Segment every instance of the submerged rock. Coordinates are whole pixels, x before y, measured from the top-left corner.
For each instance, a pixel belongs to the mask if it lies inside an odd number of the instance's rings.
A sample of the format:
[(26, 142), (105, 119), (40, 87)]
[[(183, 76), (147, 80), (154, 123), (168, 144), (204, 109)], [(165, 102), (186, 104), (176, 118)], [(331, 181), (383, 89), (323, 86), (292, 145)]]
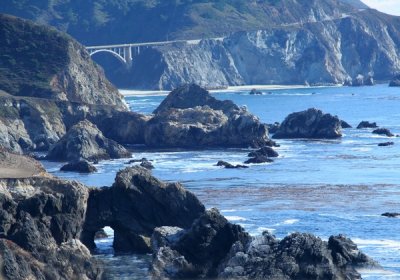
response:
[(342, 137), (341, 128), (341, 122), (337, 116), (333, 116), (329, 114), (325, 114), (320, 110), (314, 109), (316, 108), (312, 108), (305, 111), (293, 113), (291, 114), (283, 121), (278, 130), (272, 137), (277, 139), (294, 138), (300, 138), (323, 139), (333, 139)]
[(234, 165), (225, 161), (217, 161), (219, 162), (215, 165), (218, 166), (222, 166), (228, 169), (233, 169), (248, 168), (248, 166), (244, 165)]
[(258, 89), (253, 88), (255, 89), (252, 89), (249, 93), (249, 95), (262, 95), (263, 93), (262, 92), (257, 90)]
[(97, 171), (96, 167), (85, 160), (79, 160), (81, 161), (72, 162), (65, 164), (67, 165), (62, 166), (60, 170), (62, 171), (73, 172), (86, 173), (90, 173), (97, 172)]
[(384, 213), (381, 215), (389, 218), (393, 218), (400, 217), (400, 213), (388, 212)]
[(147, 123), (144, 135), (146, 145), (153, 147), (171, 147), (190, 148), (213, 147), (234, 147), (263, 146), (269, 144), (268, 131), (266, 125), (262, 124), (257, 117), (251, 114), (244, 108), (240, 108), (230, 101), (220, 101), (211, 96), (207, 91), (196, 85), (192, 84), (183, 86), (171, 92), (154, 112), (155, 116)]
[(379, 143), (378, 146), (382, 147), (391, 146), (395, 144), (394, 142), (382, 142), (384, 143)]
[(80, 122), (72, 127), (50, 150), (46, 158), (50, 160), (63, 161), (63, 160), (74, 161), (86, 160), (89, 161), (97, 161), (107, 159), (130, 157), (131, 153), (122, 146), (113, 140), (106, 138), (98, 128), (89, 121), (85, 120)]
[(377, 122), (361, 121), (357, 127), (357, 129), (372, 128), (376, 128), (378, 127), (376, 123)]
[(390, 130), (385, 128), (379, 128), (372, 131), (373, 134), (384, 135), (388, 137), (392, 137), (396, 135), (392, 134)]
[(376, 265), (373, 261), (363, 254), (351, 240), (341, 236), (330, 236), (328, 243), (310, 234), (293, 233), (280, 241), (266, 231), (259, 237), (251, 237), (239, 226), (231, 225), (216, 209), (211, 209), (195, 221), (190, 229), (186, 230), (175, 229), (171, 231), (163, 229), (162, 234), (158, 234), (152, 238), (154, 252), (151, 272), (155, 279), (278, 279), (360, 279), (361, 275), (357, 272), (355, 268)]
[(111, 188), (92, 189), (89, 196), (88, 207), (81, 237), (82, 242), (91, 249), (95, 248), (94, 237), (96, 232), (106, 226), (110, 226), (114, 231), (114, 250), (118, 253), (126, 252), (147, 253), (151, 252), (150, 241), (154, 228), (162, 226), (175, 226), (183, 228), (189, 228), (194, 220), (204, 213), (205, 209), (203, 205), (194, 194), (185, 190), (180, 183), (164, 183), (152, 176), (149, 170), (138, 166), (134, 166), (118, 172), (115, 182)]

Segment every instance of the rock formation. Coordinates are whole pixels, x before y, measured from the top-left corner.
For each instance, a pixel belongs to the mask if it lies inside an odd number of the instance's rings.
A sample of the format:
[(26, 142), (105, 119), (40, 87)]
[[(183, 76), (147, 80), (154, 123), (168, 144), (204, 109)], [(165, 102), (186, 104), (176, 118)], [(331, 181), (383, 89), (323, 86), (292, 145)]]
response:
[(54, 146), (52, 146), (46, 158), (50, 160), (65, 161), (78, 161), (82, 160), (93, 161), (97, 161), (107, 159), (113, 159), (117, 158), (130, 157), (131, 153), (125, 149), (125, 148), (114, 141), (105, 137), (99, 129), (93, 124), (86, 120), (80, 122), (72, 127)]
[(392, 137), (395, 136), (389, 129), (385, 128), (378, 128), (372, 131), (373, 134), (384, 135), (388, 137)]
[(292, 138), (299, 138), (322, 139), (333, 139), (342, 137), (341, 130), (341, 122), (337, 116), (333, 116), (329, 114), (325, 114), (321, 111), (314, 108), (312, 108), (305, 111), (293, 113), (288, 116), (282, 123), (277, 131), (272, 137), (277, 139)]
[(92, 173), (97, 171), (96, 167), (87, 161), (85, 160), (78, 160), (80, 161), (70, 162), (61, 167), (61, 171), (71, 172), (88, 173)]
[(372, 128), (376, 128), (378, 127), (376, 123), (377, 122), (361, 121), (357, 127), (357, 129)]
[(171, 92), (169, 95), (154, 112), (155, 116), (147, 123), (145, 131), (145, 144), (151, 147), (183, 147), (187, 148), (206, 147), (237, 147), (260, 146), (269, 144), (268, 133), (266, 126), (259, 121), (258, 118), (248, 112), (245, 108), (240, 108), (231, 101), (220, 101), (211, 96), (207, 91), (196, 85), (190, 84), (181, 87)]
[(283, 279), (360, 279), (360, 274), (356, 271), (357, 267), (376, 265), (375, 263), (364, 254), (360, 252), (352, 241), (342, 236), (331, 236), (327, 242), (309, 234), (294, 233), (280, 241), (266, 231), (259, 237), (251, 237), (239, 226), (230, 224), (215, 208), (208, 211), (195, 221), (190, 229), (186, 230), (164, 227), (155, 230), (152, 239), (153, 248), (155, 252), (153, 256), (152, 273), (156, 279)]
[(115, 182), (111, 188), (93, 189), (90, 192), (87, 211), (81, 239), (89, 248), (95, 248), (94, 237), (96, 232), (106, 226), (112, 227), (114, 231), (114, 250), (117, 252), (132, 252), (147, 253), (151, 251), (150, 244), (150, 237), (153, 232), (154, 228), (161, 226), (176, 226), (184, 228), (190, 227), (194, 219), (198, 218), (205, 211), (204, 207), (201, 203), (193, 194), (186, 190), (178, 183), (165, 183), (160, 181), (151, 175), (150, 171), (139, 166), (135, 166), (121, 171), (117, 174)]
[(227, 169), (235, 169), (248, 168), (248, 166), (244, 165), (238, 165), (240, 164), (234, 165), (228, 162), (224, 161), (217, 161), (219, 162), (215, 165), (218, 166), (222, 166)]
[(392, 87), (399, 87), (400, 85), (400, 74), (398, 75), (397, 75), (390, 81), (389, 86)]

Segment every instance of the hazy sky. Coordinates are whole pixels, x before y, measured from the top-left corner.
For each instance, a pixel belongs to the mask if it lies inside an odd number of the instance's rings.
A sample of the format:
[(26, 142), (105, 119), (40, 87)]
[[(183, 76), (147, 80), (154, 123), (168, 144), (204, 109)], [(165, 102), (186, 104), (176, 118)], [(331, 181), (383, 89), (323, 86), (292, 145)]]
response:
[(374, 8), (383, 12), (400, 16), (400, 0), (362, 0), (363, 2), (372, 8)]

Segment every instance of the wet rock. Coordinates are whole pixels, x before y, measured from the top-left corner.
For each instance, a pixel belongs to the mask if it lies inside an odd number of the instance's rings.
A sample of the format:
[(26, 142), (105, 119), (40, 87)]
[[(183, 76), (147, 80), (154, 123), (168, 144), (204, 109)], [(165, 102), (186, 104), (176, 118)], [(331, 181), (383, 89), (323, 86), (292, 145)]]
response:
[(244, 162), (246, 164), (256, 164), (267, 163), (271, 163), (274, 161), (266, 156), (262, 155), (256, 155), (256, 156), (251, 158)]
[(257, 147), (269, 144), (268, 131), (266, 125), (262, 124), (257, 117), (247, 112), (246, 108), (240, 108), (230, 101), (220, 101), (211, 96), (207, 91), (196, 85), (185, 85), (171, 92), (168, 96), (154, 112), (156, 115), (147, 123), (144, 135), (146, 145), (153, 147), (170, 147), (191, 148), (214, 147), (247, 147), (252, 146)]
[(333, 139), (338, 138), (342, 136), (341, 129), (341, 122), (337, 116), (333, 116), (329, 114), (325, 114), (320, 110), (314, 109), (316, 108), (312, 108), (305, 111), (293, 113), (291, 114), (283, 121), (278, 130), (273, 136), (273, 138), (280, 139), (300, 138), (321, 139)]
[(108, 236), (108, 234), (104, 231), (106, 230), (102, 229), (98, 231), (95, 234), (94, 239), (100, 239), (107, 238)]
[(400, 74), (398, 75), (397, 75), (390, 81), (389, 86), (392, 87), (400, 87)]
[(352, 128), (352, 126), (350, 124), (343, 120), (340, 121), (342, 128), (346, 129), (347, 128)]
[(383, 143), (379, 143), (378, 146), (382, 147), (391, 146), (395, 144), (394, 142), (385, 142)]
[(89, 194), (87, 187), (79, 183), (50, 178), (37, 177), (26, 179), (0, 179), (0, 256), (2, 260), (2, 276), (8, 279), (97, 279), (101, 277), (102, 271), (97, 262), (92, 258), (88, 249), (78, 240), (86, 211), (86, 205)]
[(217, 166), (222, 166), (228, 169), (233, 169), (248, 168), (248, 166), (244, 165), (233, 165), (225, 161), (218, 161)]
[(115, 182), (111, 188), (92, 189), (89, 196), (88, 207), (81, 237), (82, 242), (92, 249), (95, 248), (94, 239), (95, 233), (106, 226), (110, 226), (114, 231), (114, 249), (116, 253), (126, 253), (130, 252), (143, 253), (151, 253), (150, 240), (154, 228), (162, 226), (175, 226), (183, 228), (189, 228), (193, 221), (204, 213), (205, 209), (202, 203), (190, 192), (185, 190), (180, 183), (164, 183), (152, 176), (149, 170), (138, 166), (134, 166), (118, 172)]
[(153, 169), (154, 169), (154, 168), (153, 164), (149, 161), (147, 160), (143, 160), (140, 164), (140, 166), (150, 170)]
[(377, 122), (361, 121), (359, 125), (358, 124), (357, 129), (372, 128), (376, 128), (378, 127), (376, 123)]
[(269, 147), (265, 146), (267, 147), (263, 147), (255, 151), (250, 152), (248, 155), (250, 157), (264, 156), (269, 157), (277, 157), (279, 156), (278, 152), (276, 152), (273, 148)]
[(383, 128), (379, 128), (372, 131), (373, 134), (384, 135), (388, 137), (394, 137), (395, 135), (391, 133), (389, 129)]
[(381, 215), (389, 218), (393, 218), (400, 217), (400, 213), (387, 212), (385, 213), (384, 213)]
[(67, 165), (62, 166), (60, 170), (63, 171), (71, 172), (88, 173), (92, 173), (97, 172), (97, 171), (96, 167), (87, 161), (85, 160), (79, 160), (81, 161), (72, 162), (65, 164)]
[(258, 89), (253, 88), (255, 89), (253, 89), (248, 93), (251, 95), (262, 95), (262, 92), (257, 90)]
[(267, 124), (269, 133), (272, 133), (273, 134), (277, 132), (280, 126), (280, 123), (278, 122), (276, 122), (272, 124)]
[(106, 138), (98, 128), (89, 121), (85, 120), (80, 122), (72, 127), (54, 146), (52, 146), (46, 158), (50, 160), (63, 161), (65, 160), (70, 161), (81, 161), (79, 160), (95, 161), (118, 158), (128, 157), (132, 156), (130, 152), (113, 140)]

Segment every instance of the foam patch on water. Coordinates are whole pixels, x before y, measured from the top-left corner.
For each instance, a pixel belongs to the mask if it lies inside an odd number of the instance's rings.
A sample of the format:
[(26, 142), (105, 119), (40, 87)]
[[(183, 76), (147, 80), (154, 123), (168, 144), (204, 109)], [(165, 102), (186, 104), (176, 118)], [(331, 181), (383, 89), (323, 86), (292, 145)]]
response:
[(262, 227), (258, 227), (255, 231), (254, 233), (255, 235), (259, 235), (266, 231), (270, 232), (268, 233), (273, 233), (277, 230), (273, 228)]
[(400, 250), (400, 240), (376, 240), (372, 239), (370, 240), (366, 239), (352, 238), (353, 242), (355, 242), (358, 246), (359, 248), (372, 247), (380, 247), (389, 249), (394, 250)]
[(225, 216), (225, 217), (228, 221), (235, 222), (247, 221), (247, 219), (243, 217), (239, 216)]
[(290, 219), (286, 220), (282, 223), (285, 225), (291, 225), (299, 222), (299, 220), (297, 219)]

